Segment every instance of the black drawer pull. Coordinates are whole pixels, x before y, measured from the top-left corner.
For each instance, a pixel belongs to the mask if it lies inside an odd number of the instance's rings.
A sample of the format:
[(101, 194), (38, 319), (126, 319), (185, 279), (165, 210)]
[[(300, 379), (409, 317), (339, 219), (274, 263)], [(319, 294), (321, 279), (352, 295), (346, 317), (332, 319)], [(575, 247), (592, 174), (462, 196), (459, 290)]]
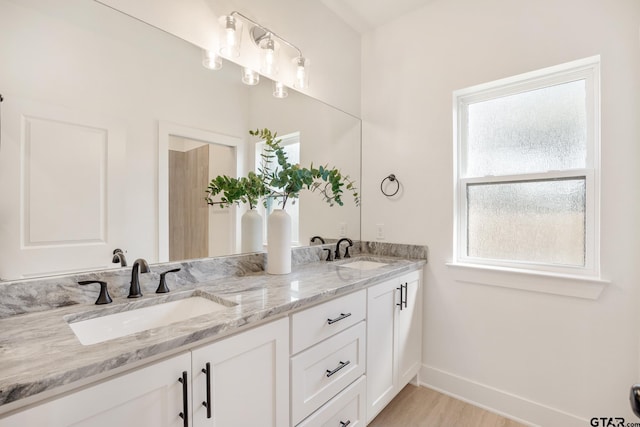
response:
[(403, 309), (403, 294), (404, 286), (402, 285), (399, 287), (395, 289), (400, 290), (400, 302), (398, 303), (395, 304), (400, 307), (400, 311), (404, 310)]
[(182, 377), (177, 380), (182, 383), (183, 401), (183, 412), (180, 412), (179, 415), (184, 421), (183, 426), (185, 427), (189, 427), (188, 414), (188, 390), (187, 371), (183, 371)]
[(352, 315), (350, 314), (352, 313), (341, 313), (340, 316), (333, 319), (327, 319), (327, 323), (330, 325), (346, 318)]
[(345, 421), (347, 422), (340, 421), (340, 427), (345, 427), (351, 424), (350, 420)]
[(210, 419), (211, 417), (211, 371), (210, 362), (206, 362), (206, 367), (202, 369), (202, 372), (206, 374), (206, 401), (202, 402), (202, 404), (207, 410), (207, 418)]
[(350, 361), (342, 362), (341, 360), (340, 363), (338, 367), (333, 370), (326, 370), (326, 377), (330, 377), (342, 369), (346, 366), (350, 364)]

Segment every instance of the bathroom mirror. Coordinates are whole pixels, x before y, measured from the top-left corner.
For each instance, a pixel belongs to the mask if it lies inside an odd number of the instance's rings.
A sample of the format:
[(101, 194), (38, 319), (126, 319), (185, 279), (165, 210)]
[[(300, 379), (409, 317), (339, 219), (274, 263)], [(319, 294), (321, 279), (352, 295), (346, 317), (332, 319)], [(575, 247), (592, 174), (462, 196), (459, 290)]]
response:
[[(112, 261), (113, 249), (122, 248), (130, 264), (138, 257), (153, 262), (168, 261), (168, 149), (205, 143), (215, 150), (222, 147), (224, 152), (215, 156), (230, 160), (220, 172), (244, 174), (255, 167), (256, 141), (247, 130), (266, 126), (283, 136), (299, 138), (301, 164), (337, 166), (360, 186), (360, 156), (361, 124), (358, 118), (290, 89), (287, 99), (274, 99), (270, 81), (264, 78), (258, 86), (242, 85), (239, 66), (226, 61), (221, 71), (206, 70), (201, 64), (200, 48), (93, 1), (69, 0), (57, 5), (45, 0), (0, 0), (0, 25), (5, 35), (0, 42), (0, 92), (5, 98), (0, 107), (1, 130), (0, 151), (0, 279), (9, 280), (117, 267)], [(306, 192), (299, 198), (299, 245), (306, 245), (313, 234), (335, 239), (343, 234), (356, 239), (360, 238), (360, 210), (348, 196), (343, 207), (328, 207), (317, 194)], [(206, 207), (207, 214), (224, 223), (225, 235), (209, 237), (216, 244), (226, 240), (207, 255), (239, 253), (239, 219), (244, 206), (224, 210), (217, 207)]]

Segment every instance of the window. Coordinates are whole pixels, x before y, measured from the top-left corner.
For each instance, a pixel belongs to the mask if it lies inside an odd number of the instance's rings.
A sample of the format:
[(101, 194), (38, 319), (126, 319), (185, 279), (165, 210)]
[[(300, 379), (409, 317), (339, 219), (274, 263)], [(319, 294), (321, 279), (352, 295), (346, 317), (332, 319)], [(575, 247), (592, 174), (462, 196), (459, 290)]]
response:
[[(297, 132), (277, 138), (282, 140), (281, 144), (290, 163), (294, 164), (300, 162), (300, 133)], [(285, 208), (286, 212), (290, 215), (292, 228), (291, 233), (292, 245), (299, 245), (299, 200), (290, 200)], [(278, 200), (271, 197), (266, 198), (266, 207), (259, 203), (258, 209), (263, 218), (263, 229), (264, 243), (266, 246), (267, 232), (267, 219), (269, 214), (275, 209), (281, 208)], [(264, 154), (265, 145), (264, 141), (256, 142), (255, 151), (255, 158), (254, 171), (258, 173), (262, 160), (262, 154)]]
[(589, 276), (599, 275), (598, 231), (599, 99), (599, 56), (454, 92), (456, 149), (455, 194), (455, 263), (502, 267)]

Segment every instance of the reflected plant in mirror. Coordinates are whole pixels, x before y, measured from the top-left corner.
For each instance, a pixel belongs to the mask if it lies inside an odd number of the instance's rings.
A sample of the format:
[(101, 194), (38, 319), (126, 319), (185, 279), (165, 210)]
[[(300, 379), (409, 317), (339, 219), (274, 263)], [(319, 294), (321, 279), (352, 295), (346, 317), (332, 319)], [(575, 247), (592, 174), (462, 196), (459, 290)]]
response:
[[(312, 163), (308, 169), (297, 164), (290, 163), (287, 155), (281, 144), (281, 140), (276, 139), (277, 134), (266, 129), (250, 131), (250, 134), (265, 140), (265, 150), (262, 154), (263, 164), (259, 172), (265, 179), (272, 190), (270, 197), (280, 199), (280, 203), (283, 209), (286, 208), (287, 200), (292, 199), (292, 204), (299, 196), (301, 191), (305, 189), (313, 191), (319, 191), (325, 201), (332, 207), (335, 203), (343, 207), (342, 194), (346, 189), (352, 193), (355, 205), (359, 205), (359, 196), (354, 181), (347, 175), (343, 175), (336, 167), (320, 166), (315, 169)], [(278, 164), (273, 166), (275, 160)]]
[(332, 206), (336, 205), (343, 206), (342, 196), (345, 191), (349, 191), (353, 197), (355, 206), (359, 206), (359, 195), (354, 181), (335, 167), (319, 166), (302, 167), (299, 163), (291, 163), (282, 143), (282, 139), (277, 139), (277, 132), (264, 128), (249, 131), (250, 135), (257, 137), (264, 143), (264, 150), (260, 154), (260, 163), (256, 172), (250, 171), (246, 177), (237, 178), (219, 174), (208, 183), (206, 200), (209, 205), (225, 208), (242, 203), (249, 204), (249, 210), (243, 214), (241, 221), (242, 252), (254, 252), (262, 250), (264, 221), (256, 209), (261, 198), (267, 215), (271, 213), (272, 202), (277, 199), (284, 212), (290, 199), (294, 205), (302, 190), (318, 191), (325, 202)]

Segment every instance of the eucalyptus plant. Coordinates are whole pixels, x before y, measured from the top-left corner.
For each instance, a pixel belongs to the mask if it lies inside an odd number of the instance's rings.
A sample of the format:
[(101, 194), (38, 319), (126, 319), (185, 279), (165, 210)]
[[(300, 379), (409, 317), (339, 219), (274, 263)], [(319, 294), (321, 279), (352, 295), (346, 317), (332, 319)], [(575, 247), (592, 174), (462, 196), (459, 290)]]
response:
[[(248, 203), (251, 210), (257, 207), (260, 198), (268, 195), (270, 191), (266, 185), (263, 177), (258, 175), (254, 172), (249, 172), (247, 177), (235, 178), (224, 175), (218, 176), (210, 181), (208, 185), (206, 200), (209, 205), (218, 205), (222, 208), (228, 207), (233, 204), (244, 203)], [(214, 201), (214, 196), (223, 193), (218, 201)]]
[[(225, 175), (217, 176), (208, 183), (206, 202), (210, 205), (218, 205), (222, 208), (241, 203), (248, 203), (251, 209), (255, 209), (261, 198), (265, 204), (265, 198), (270, 197), (280, 199), (283, 210), (290, 199), (292, 204), (298, 199), (301, 191), (305, 189), (319, 192), (327, 203), (331, 206), (337, 204), (343, 206), (342, 196), (345, 190), (351, 192), (357, 206), (360, 200), (355, 184), (348, 175), (344, 175), (335, 167), (330, 168), (326, 165), (317, 167), (311, 166), (307, 168), (289, 162), (288, 157), (281, 144), (282, 140), (277, 138), (277, 133), (266, 128), (248, 131), (252, 136), (256, 136), (265, 141), (265, 149), (261, 156), (261, 163), (258, 169), (258, 173), (249, 172), (247, 177), (236, 178)], [(219, 200), (213, 198), (221, 193)]]
[(277, 133), (265, 128), (249, 132), (252, 136), (257, 136), (265, 141), (266, 148), (261, 155), (261, 165), (258, 171), (271, 191), (269, 197), (280, 198), (283, 210), (290, 199), (295, 204), (295, 199), (299, 198), (300, 192), (305, 189), (319, 192), (327, 203), (331, 206), (335, 204), (344, 205), (342, 197), (344, 190), (351, 191), (355, 204), (359, 205), (359, 195), (354, 183), (348, 175), (343, 175), (338, 168), (325, 166), (314, 167), (313, 162), (309, 168), (302, 167), (298, 164), (289, 163), (288, 157), (281, 144), (282, 140), (277, 138)]

